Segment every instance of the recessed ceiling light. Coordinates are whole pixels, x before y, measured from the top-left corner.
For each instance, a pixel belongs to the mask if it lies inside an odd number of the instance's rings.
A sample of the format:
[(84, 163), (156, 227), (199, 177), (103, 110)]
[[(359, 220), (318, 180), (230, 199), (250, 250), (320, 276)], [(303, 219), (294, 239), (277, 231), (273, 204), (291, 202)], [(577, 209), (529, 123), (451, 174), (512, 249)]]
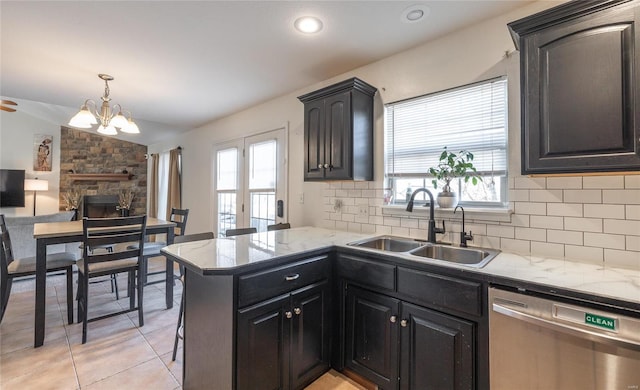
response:
[(323, 24), (321, 20), (315, 17), (309, 16), (305, 16), (297, 19), (294, 23), (294, 27), (300, 32), (310, 34), (319, 32), (323, 28)]
[(415, 23), (425, 19), (430, 13), (430, 8), (425, 5), (416, 4), (418, 5), (413, 5), (408, 7), (402, 12), (401, 16), (401, 20), (406, 23)]

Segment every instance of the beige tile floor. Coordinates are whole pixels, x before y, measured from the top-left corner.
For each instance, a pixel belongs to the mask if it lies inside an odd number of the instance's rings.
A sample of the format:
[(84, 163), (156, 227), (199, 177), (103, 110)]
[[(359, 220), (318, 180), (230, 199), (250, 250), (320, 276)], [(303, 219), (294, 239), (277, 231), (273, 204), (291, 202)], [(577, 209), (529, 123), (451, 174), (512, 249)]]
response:
[[(64, 276), (50, 276), (47, 281), (46, 332), (44, 347), (33, 349), (34, 295), (34, 279), (15, 282), (4, 319), (0, 325), (0, 390), (49, 389), (180, 389), (182, 370), (180, 348), (177, 361), (171, 362), (175, 327), (181, 293), (181, 286), (178, 282), (174, 289), (174, 307), (170, 310), (165, 309), (164, 287), (163, 283), (146, 286), (144, 294), (145, 326), (138, 328), (137, 311), (88, 324), (88, 337), (86, 345), (81, 344), (82, 328), (81, 324), (66, 325), (66, 297)], [(106, 311), (128, 307), (128, 298), (124, 297), (127, 279), (119, 278), (120, 300), (116, 301), (108, 282), (90, 285), (90, 317)], [(310, 390), (359, 390), (363, 388), (336, 372), (331, 370), (306, 388)], [(152, 267), (163, 268), (164, 258), (152, 259)]]

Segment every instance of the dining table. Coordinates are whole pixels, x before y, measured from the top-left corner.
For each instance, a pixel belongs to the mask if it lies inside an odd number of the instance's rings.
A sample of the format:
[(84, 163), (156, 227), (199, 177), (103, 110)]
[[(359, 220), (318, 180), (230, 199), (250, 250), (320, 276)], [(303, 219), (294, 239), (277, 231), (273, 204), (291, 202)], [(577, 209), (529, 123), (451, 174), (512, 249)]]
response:
[[(83, 223), (81, 219), (76, 221), (34, 223), (34, 237), (36, 241), (36, 265), (35, 314), (34, 347), (39, 347), (43, 345), (45, 336), (46, 290), (46, 268), (47, 246), (49, 245), (79, 242), (83, 242)], [(174, 222), (148, 217), (146, 227), (146, 235), (166, 234), (167, 246), (174, 242), (174, 229), (176, 225)], [(166, 306), (168, 310), (173, 307), (173, 288), (174, 282), (173, 261), (166, 258), (166, 275), (165, 279), (166, 289)], [(146, 273), (146, 266), (140, 268)]]

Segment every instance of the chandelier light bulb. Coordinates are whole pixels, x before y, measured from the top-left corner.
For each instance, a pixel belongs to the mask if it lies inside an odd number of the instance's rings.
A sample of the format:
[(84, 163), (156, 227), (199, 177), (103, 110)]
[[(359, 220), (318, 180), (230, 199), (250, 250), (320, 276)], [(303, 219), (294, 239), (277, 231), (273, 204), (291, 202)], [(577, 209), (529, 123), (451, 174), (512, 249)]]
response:
[(124, 116), (120, 110), (117, 115), (113, 117), (109, 123), (109, 125), (118, 128), (122, 129), (128, 125), (128, 121), (127, 120)]
[(132, 119), (129, 119), (129, 120), (126, 126), (122, 127), (121, 130), (123, 132), (132, 134), (136, 134), (140, 133), (140, 131), (138, 127)]

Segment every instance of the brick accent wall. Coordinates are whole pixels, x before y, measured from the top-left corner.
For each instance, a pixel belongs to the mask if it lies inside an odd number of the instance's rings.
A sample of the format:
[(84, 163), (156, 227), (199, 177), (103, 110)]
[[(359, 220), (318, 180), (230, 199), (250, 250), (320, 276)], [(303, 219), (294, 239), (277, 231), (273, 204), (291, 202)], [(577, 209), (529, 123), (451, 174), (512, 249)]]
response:
[[(545, 177), (534, 178), (519, 176), (509, 178), (509, 205), (513, 213), (497, 220), (488, 220), (478, 216), (467, 216), (465, 230), (473, 232), (474, 238), (468, 245), (494, 248), (517, 253), (546, 257), (563, 258), (612, 266), (640, 269), (640, 175), (617, 176)], [(350, 181), (327, 183), (323, 191), (324, 209), (323, 227), (354, 232), (386, 234), (427, 239), (427, 215), (425, 211), (411, 213), (383, 208), (383, 182), (356, 182)], [(438, 226), (442, 226), (442, 219), (447, 221), (447, 234), (437, 236), (438, 240), (457, 243), (461, 227), (459, 214), (453, 215), (450, 211), (437, 212), (436, 221)]]
[[(82, 195), (118, 195), (121, 190), (131, 189), (135, 194), (130, 215), (140, 215), (146, 213), (147, 183), (147, 162), (145, 156), (147, 152), (147, 146), (99, 135), (95, 133), (72, 129), (63, 126), (61, 130), (60, 171), (60, 197), (59, 202), (60, 210), (64, 210), (66, 205), (62, 196), (68, 191), (75, 190)], [(130, 180), (114, 181), (104, 181), (100, 180), (84, 181), (73, 180), (69, 175), (70, 169), (79, 174), (98, 173), (121, 173), (125, 169), (134, 176)]]

